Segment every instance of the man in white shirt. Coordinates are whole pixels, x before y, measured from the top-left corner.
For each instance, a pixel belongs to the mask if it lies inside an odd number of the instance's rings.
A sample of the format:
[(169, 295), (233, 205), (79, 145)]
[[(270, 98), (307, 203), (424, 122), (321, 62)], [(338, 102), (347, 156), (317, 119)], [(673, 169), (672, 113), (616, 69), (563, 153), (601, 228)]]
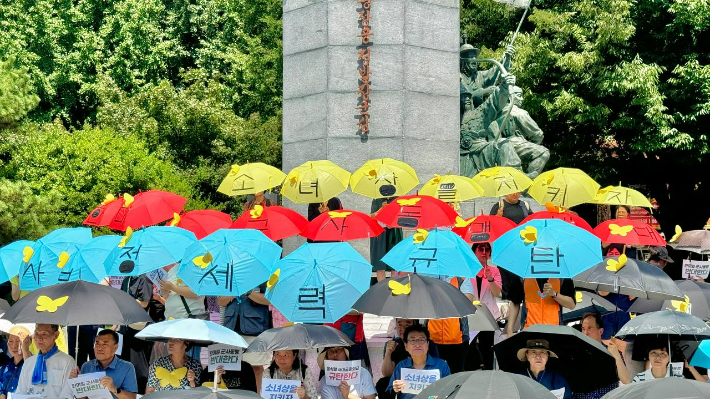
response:
[(59, 333), (59, 326), (47, 324), (37, 324), (34, 335), (34, 341), (39, 352), (26, 360), (20, 375), (16, 393), (21, 394), (39, 396), (43, 398), (64, 398), (62, 391), (72, 370), (76, 366), (73, 358), (57, 349), (56, 343)]

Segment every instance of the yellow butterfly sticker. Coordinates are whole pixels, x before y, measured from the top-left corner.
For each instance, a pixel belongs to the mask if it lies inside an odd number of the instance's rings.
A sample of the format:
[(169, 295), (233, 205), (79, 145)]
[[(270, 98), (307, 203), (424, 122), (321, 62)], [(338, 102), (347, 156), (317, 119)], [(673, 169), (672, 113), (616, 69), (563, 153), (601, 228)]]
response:
[(330, 211), (328, 213), (331, 218), (345, 218), (353, 213), (352, 212), (347, 212)]
[(193, 258), (193, 262), (194, 264), (202, 269), (204, 269), (213, 261), (213, 257), (209, 251), (206, 254)]
[(475, 300), (471, 303), (476, 306), (480, 306), (481, 304), (481, 302), (479, 300)]
[(405, 285), (398, 282), (394, 280), (389, 280), (388, 285), (389, 289), (391, 290), (393, 295), (409, 295), (411, 292), (411, 281)]
[(155, 370), (155, 375), (159, 382), (161, 387), (165, 387), (169, 385), (175, 387), (180, 387), (180, 381), (186, 377), (187, 372), (187, 368), (183, 367), (173, 370), (172, 372), (163, 367), (158, 366)]
[(231, 165), (230, 171), (228, 175), (235, 176), (239, 173), (240, 167), (239, 165)]
[(125, 193), (123, 194), (124, 202), (123, 207), (126, 208), (128, 208), (134, 201), (134, 197), (127, 193)]
[(270, 289), (274, 287), (277, 283), (279, 279), (280, 275), (280, 269), (278, 269), (272, 274), (267, 282), (267, 288)]
[(676, 224), (675, 228), (675, 232), (674, 234), (669, 242), (675, 242), (679, 239), (683, 232), (680, 226)]
[(128, 244), (128, 243), (131, 239), (132, 238), (133, 230), (131, 227), (127, 227), (125, 234), (125, 235), (121, 240), (118, 245), (119, 248), (121, 248)]
[(45, 312), (53, 313), (57, 311), (57, 309), (66, 303), (69, 297), (70, 296), (64, 296), (53, 300), (53, 299), (47, 296), (43, 295), (37, 298), (37, 303), (36, 312), (42, 312), (47, 311)]
[(608, 259), (606, 263), (607, 263), (606, 270), (613, 272), (617, 272), (625, 266), (628, 260), (627, 255), (623, 254), (618, 257), (618, 260), (612, 259)]
[(618, 235), (624, 237), (626, 237), (633, 229), (633, 225), (621, 226), (613, 223), (608, 226), (611, 234), (614, 235)]
[(430, 182), (431, 185), (437, 185), (441, 180), (441, 176), (437, 174), (433, 175), (435, 176)]
[(263, 212), (263, 206), (259, 205), (255, 205), (253, 209), (251, 210), (250, 211), (250, 216), (252, 219), (256, 219), (260, 218)]
[(376, 169), (374, 168), (373, 168), (366, 172), (366, 175), (370, 177), (371, 178), (377, 178), (377, 174), (378, 174)]
[(397, 202), (400, 206), (413, 206), (417, 204), (421, 199), (421, 197), (413, 197), (415, 198), (405, 199), (398, 199)]
[(105, 205), (116, 200), (115, 196), (112, 194), (106, 194), (103, 201), (102, 201), (101, 205)]
[(521, 230), (520, 231), (520, 235), (523, 240), (525, 244), (528, 244), (537, 242), (537, 230), (535, 227), (527, 225), (525, 229)]
[(564, 208), (556, 206), (553, 204), (548, 202), (548, 203), (545, 204), (546, 210), (551, 213), (563, 213), (565, 212)]
[(180, 223), (181, 217), (178, 213), (173, 213), (173, 218), (169, 224), (169, 226), (176, 226)]
[(635, 318), (636, 317), (636, 313), (631, 313), (630, 311), (629, 315), (631, 319)]
[(32, 247), (28, 246), (27, 246), (23, 248), (23, 259), (22, 257), (23, 262), (28, 263), (30, 260), (34, 252)]
[(684, 301), (672, 300), (671, 299), (671, 304), (676, 311), (685, 313), (689, 313), (690, 307), (690, 299), (686, 294), (684, 297)]
[(64, 252), (61, 252), (58, 258), (58, 260), (57, 267), (61, 269), (65, 266), (68, 261), (70, 257), (70, 256), (66, 251), (62, 251)]
[(464, 219), (457, 215), (455, 223), (455, 227), (460, 228), (464, 228), (471, 224), (474, 220), (475, 222), (476, 217), (473, 217), (467, 220)]
[(583, 293), (579, 291), (576, 291), (576, 298), (575, 296), (576, 301), (574, 302), (579, 303), (583, 301)]
[(423, 229), (417, 229), (417, 233), (413, 234), (413, 241), (415, 244), (419, 244), (423, 242), (427, 239), (428, 235), (428, 231)]
[(291, 186), (295, 186), (298, 182), (299, 180), (299, 176), (298, 172), (294, 172), (296, 171), (292, 172), (291, 171), (291, 175), (289, 179), (289, 183)]

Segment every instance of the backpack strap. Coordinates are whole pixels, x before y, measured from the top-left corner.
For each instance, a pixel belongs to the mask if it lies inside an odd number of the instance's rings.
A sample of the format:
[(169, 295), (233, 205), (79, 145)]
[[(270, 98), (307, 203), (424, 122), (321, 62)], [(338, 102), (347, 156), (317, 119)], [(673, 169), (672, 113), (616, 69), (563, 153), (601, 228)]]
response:
[(525, 218), (527, 218), (531, 212), (529, 204), (525, 201), (521, 199), (520, 201), (524, 204), (521, 208), (522, 208), (523, 216)]

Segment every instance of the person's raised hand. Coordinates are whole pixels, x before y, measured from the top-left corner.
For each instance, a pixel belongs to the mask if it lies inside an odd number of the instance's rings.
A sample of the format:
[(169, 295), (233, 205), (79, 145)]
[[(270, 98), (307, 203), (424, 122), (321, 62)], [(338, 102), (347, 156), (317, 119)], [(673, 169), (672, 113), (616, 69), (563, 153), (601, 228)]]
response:
[(80, 373), (80, 369), (77, 367), (76, 367), (72, 369), (69, 376), (70, 379), (77, 378)]
[(339, 391), (340, 391), (341, 395), (344, 399), (348, 399), (348, 398), (350, 391), (350, 387), (345, 381), (341, 381), (341, 382), (338, 387)]
[(112, 378), (108, 376), (103, 376), (99, 381), (102, 386), (109, 390), (109, 392), (115, 393), (116, 392), (116, 388), (114, 384), (114, 382)]
[(300, 386), (295, 388), (295, 392), (299, 398), (300, 399), (304, 399), (306, 395), (306, 391), (304, 387), (302, 386)]
[(387, 342), (386, 347), (386, 352), (390, 354), (395, 350), (398, 345), (398, 343), (397, 342), (392, 340), (392, 341)]
[(195, 384), (196, 376), (194, 370), (190, 369), (189, 368), (186, 374), (187, 379), (191, 386), (194, 386)]
[(401, 380), (396, 380), (394, 381), (393, 382), (393, 388), (394, 392), (401, 392), (406, 386), (406, 385), (405, 381)]

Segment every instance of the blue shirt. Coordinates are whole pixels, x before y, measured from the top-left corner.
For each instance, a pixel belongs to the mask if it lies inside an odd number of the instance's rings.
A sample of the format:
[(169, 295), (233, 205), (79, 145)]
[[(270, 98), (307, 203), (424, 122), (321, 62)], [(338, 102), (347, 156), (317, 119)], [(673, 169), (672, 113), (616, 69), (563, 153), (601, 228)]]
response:
[(18, 384), (20, 375), (24, 360), (21, 360), (19, 364), (15, 365), (14, 361), (11, 357), (6, 363), (0, 370), (0, 394), (6, 395), (11, 392), (15, 392)]
[(136, 376), (135, 370), (133, 364), (118, 358), (116, 355), (113, 360), (105, 370), (98, 361), (97, 358), (84, 363), (81, 368), (81, 374), (100, 372), (106, 372), (107, 376), (112, 378), (115, 387), (128, 392), (137, 393), (138, 391)]
[(554, 372), (550, 370), (545, 370), (540, 372), (536, 378), (533, 373), (527, 369), (520, 374), (526, 375), (542, 385), (546, 388), (551, 391), (556, 390), (563, 388), (565, 389), (563, 399), (572, 399), (573, 394), (565, 378), (560, 374)]
[[(445, 378), (451, 374), (450, 369), (446, 361), (442, 359), (433, 357), (431, 355), (427, 355), (424, 370), (431, 370), (438, 369), (440, 372), (440, 378)], [(387, 390), (393, 392), (393, 381), (401, 379), (401, 368), (413, 368), (413, 359), (410, 357), (399, 362), (396, 366), (393, 375), (391, 376)], [(400, 393), (397, 394), (399, 399), (412, 399), (417, 395), (411, 394)]]

